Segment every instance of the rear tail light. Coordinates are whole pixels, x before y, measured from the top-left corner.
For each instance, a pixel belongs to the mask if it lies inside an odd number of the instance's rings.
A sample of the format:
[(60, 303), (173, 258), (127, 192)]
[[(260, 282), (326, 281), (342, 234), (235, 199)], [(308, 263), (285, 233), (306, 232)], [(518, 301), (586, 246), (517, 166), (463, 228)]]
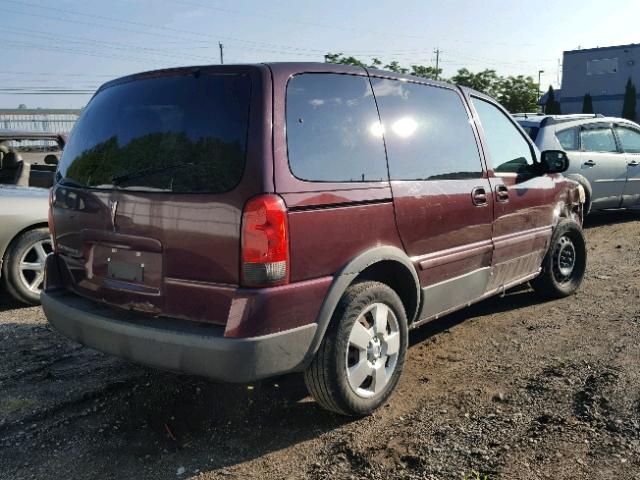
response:
[(255, 197), (249, 200), (244, 208), (242, 220), (241, 247), (241, 270), (242, 282), (243, 286), (258, 287), (280, 285), (288, 283), (289, 277), (289, 253), (287, 211), (283, 200), (277, 195), (268, 194)]
[(55, 227), (53, 215), (53, 207), (55, 203), (55, 187), (51, 187), (49, 191), (49, 197), (48, 220), (48, 226), (51, 237), (52, 243), (53, 252), (57, 251), (57, 244), (56, 240)]

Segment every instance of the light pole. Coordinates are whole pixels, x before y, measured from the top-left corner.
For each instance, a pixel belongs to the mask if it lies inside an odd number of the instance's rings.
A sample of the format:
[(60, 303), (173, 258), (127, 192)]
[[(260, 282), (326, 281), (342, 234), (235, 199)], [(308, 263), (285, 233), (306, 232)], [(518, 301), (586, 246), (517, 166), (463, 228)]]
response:
[[(544, 73), (544, 70), (539, 70), (538, 73), (538, 98), (540, 98), (542, 94), (540, 89), (541, 85), (541, 74)], [(544, 112), (544, 107), (543, 110)]]

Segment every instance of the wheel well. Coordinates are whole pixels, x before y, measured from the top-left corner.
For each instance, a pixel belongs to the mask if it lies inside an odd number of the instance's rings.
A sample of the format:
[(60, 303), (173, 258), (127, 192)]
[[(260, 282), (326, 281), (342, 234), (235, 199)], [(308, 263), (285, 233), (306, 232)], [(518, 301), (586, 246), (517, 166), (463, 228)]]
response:
[(3, 263), (7, 253), (17, 240), (20, 236), (29, 231), (39, 228), (48, 228), (48, 223), (44, 222), (30, 225), (17, 232), (7, 244), (5, 251), (0, 252), (0, 267)]
[(383, 260), (367, 267), (358, 275), (354, 281), (368, 280), (377, 281), (385, 284), (392, 288), (399, 296), (404, 306), (409, 324), (413, 321), (417, 313), (419, 301), (416, 285), (413, 275), (409, 272), (405, 266), (398, 262), (391, 260)]

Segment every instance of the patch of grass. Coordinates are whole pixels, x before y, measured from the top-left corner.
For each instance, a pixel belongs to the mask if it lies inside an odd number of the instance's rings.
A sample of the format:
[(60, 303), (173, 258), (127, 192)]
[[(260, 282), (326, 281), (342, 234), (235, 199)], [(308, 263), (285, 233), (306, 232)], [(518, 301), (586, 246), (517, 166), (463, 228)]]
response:
[(463, 479), (461, 480), (491, 480), (489, 474), (485, 473), (476, 470), (472, 470), (461, 478)]
[(31, 408), (37, 404), (37, 401), (32, 399), (28, 399), (17, 397), (13, 397), (4, 400), (0, 402), (0, 411), (7, 415), (15, 412), (22, 409), (27, 409)]

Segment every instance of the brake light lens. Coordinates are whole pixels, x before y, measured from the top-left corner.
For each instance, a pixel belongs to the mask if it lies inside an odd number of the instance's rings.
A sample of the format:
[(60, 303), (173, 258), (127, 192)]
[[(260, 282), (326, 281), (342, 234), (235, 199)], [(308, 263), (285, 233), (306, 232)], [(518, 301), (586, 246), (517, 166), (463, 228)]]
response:
[(249, 200), (244, 208), (242, 219), (241, 248), (242, 262), (241, 268), (242, 284), (249, 287), (272, 286), (286, 284), (289, 280), (289, 248), (287, 210), (283, 200), (277, 195), (268, 194), (255, 197)]
[(57, 252), (57, 244), (56, 240), (55, 227), (53, 215), (53, 207), (55, 203), (55, 195), (54, 186), (49, 191), (49, 195), (48, 222), (48, 226), (51, 237), (52, 243), (53, 252)]

